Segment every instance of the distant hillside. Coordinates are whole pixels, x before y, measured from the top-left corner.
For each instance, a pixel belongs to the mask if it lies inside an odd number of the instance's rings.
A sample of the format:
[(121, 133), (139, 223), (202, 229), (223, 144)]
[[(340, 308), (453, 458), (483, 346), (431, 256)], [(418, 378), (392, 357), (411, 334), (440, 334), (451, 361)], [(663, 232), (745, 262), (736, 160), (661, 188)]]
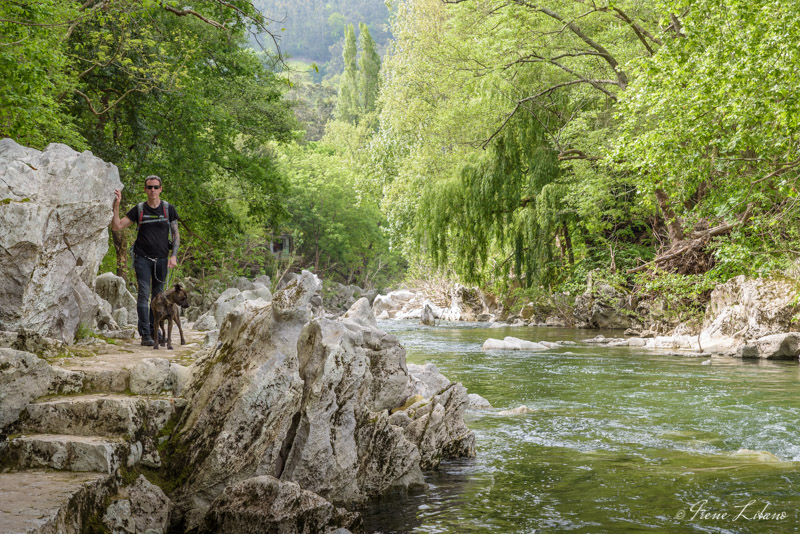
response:
[(331, 59), (331, 54), (341, 54), (341, 46), (336, 46), (343, 38), (345, 25), (351, 23), (358, 27), (359, 22), (366, 23), (373, 38), (382, 51), (389, 37), (387, 30), (389, 12), (383, 0), (254, 0), (254, 4), (268, 17), (277, 21), (273, 26), (278, 29), (285, 28), (280, 34), (282, 51), (290, 57), (314, 61), (323, 66)]

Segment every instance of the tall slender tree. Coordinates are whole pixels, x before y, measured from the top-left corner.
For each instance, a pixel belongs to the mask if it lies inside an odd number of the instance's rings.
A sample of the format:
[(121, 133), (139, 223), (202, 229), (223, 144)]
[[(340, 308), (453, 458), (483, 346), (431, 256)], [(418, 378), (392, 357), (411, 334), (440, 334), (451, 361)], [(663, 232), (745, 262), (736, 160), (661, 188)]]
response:
[(376, 44), (372, 37), (366, 24), (362, 22), (359, 25), (361, 52), (359, 60), (359, 88), (363, 112), (368, 113), (376, 109), (376, 105), (380, 87), (379, 73), (381, 65), (380, 62), (380, 57), (376, 49)]
[(345, 41), (343, 53), (344, 67), (344, 71), (341, 78), (339, 96), (336, 109), (336, 117), (340, 120), (355, 124), (359, 115), (358, 94), (357, 47), (354, 26), (350, 23), (345, 30)]

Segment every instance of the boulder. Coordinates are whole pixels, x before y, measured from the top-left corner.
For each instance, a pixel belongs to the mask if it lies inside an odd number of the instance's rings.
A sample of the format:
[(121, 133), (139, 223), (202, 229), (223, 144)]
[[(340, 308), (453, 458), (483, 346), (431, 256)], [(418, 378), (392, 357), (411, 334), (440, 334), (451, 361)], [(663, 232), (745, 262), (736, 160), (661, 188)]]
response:
[(187, 477), (175, 495), (187, 513), (187, 527), (199, 527), (210, 505), (226, 488), (245, 479), (267, 475), (294, 483), (336, 504), (361, 503), (394, 487), (402, 488), (423, 483), (421, 464), (431, 465), (453, 454), (473, 453), (474, 435), (465, 428), (461, 415), (466, 404), (466, 392), (456, 388), (432, 402), (436, 409), (415, 432), (411, 441), (403, 428), (390, 422), (388, 410), (404, 404), (410, 387), (404, 351), (397, 338), (376, 328), (361, 312), (337, 320), (314, 315), (319, 303), (320, 280), (307, 271), (274, 294), (271, 305), (256, 309), (244, 305), (229, 314), (219, 333), (219, 342), (203, 352), (192, 366), (191, 380), (183, 391), (189, 402), (168, 449), (181, 452), (171, 459)]
[(366, 327), (377, 327), (377, 322), (371, 306), (366, 298), (362, 297), (351, 306), (344, 314), (343, 318), (353, 321)]
[(99, 296), (110, 304), (113, 312), (123, 309), (126, 310), (126, 322), (122, 323), (117, 321), (120, 326), (131, 324), (136, 324), (138, 316), (136, 299), (127, 288), (125, 280), (109, 272), (99, 275), (96, 279), (95, 290)]
[(99, 305), (94, 289), (97, 270), (108, 247), (108, 226), (111, 220), (114, 189), (122, 189), (117, 169), (88, 152), (79, 153), (62, 144), (51, 144), (42, 152), (21, 146), (8, 138), (0, 141), (0, 228), (4, 228), (0, 235), (0, 330), (17, 330), (22, 326), (49, 337), (71, 342), (81, 322), (91, 328)]
[(509, 415), (523, 415), (535, 412), (526, 406), (522, 405), (516, 408), (498, 412), (498, 415), (508, 416)]
[(425, 399), (429, 399), (443, 390), (451, 384), (450, 380), (440, 373), (437, 367), (432, 363), (428, 363), (421, 365), (406, 363), (410, 379), (409, 384), (410, 389), (407, 394), (408, 398), (418, 395)]
[(200, 534), (214, 534), (223, 532), (228, 534), (279, 533), (313, 534), (333, 531), (338, 528), (360, 531), (362, 523), (360, 515), (334, 506), (322, 497), (302, 488), (296, 483), (283, 481), (268, 475), (263, 475), (250, 478), (228, 487), (212, 504), (199, 530)]
[(420, 321), (424, 325), (431, 326), (435, 326), (435, 317), (430, 303), (426, 302), (423, 308)]
[(468, 407), (474, 409), (491, 409), (492, 407), (490, 402), (485, 398), (478, 394), (470, 393), (468, 396)]
[(103, 524), (111, 532), (118, 534), (124, 533), (137, 534), (165, 534), (168, 528), (170, 516), (173, 506), (170, 500), (159, 487), (152, 484), (143, 475), (139, 475), (134, 484), (122, 489), (115, 500), (108, 506), (102, 519)]
[(768, 335), (746, 344), (739, 348), (739, 356), (744, 358), (780, 359), (785, 360), (797, 360), (800, 353), (800, 333), (784, 333), (778, 334)]
[(459, 383), (453, 383), (441, 392), (431, 398), (429, 402), (409, 408), (411, 421), (405, 428), (405, 437), (417, 446), (421, 456), (420, 465), (424, 470), (438, 467), (441, 458), (475, 457), (475, 436), (465, 425), (463, 415), (469, 403), (466, 389)]
[(800, 311), (800, 307), (797, 303), (797, 288), (787, 280), (775, 279), (748, 279), (743, 276), (738, 276), (719, 286), (712, 291), (704, 319), (702, 335), (704, 338), (729, 337), (740, 339), (757, 339), (765, 336), (792, 331), (796, 326), (791, 319)]
[(491, 350), (515, 350), (536, 351), (547, 350), (548, 347), (540, 343), (533, 342), (516, 338), (515, 337), (507, 336), (502, 340), (491, 338), (487, 339), (482, 346), (482, 350), (486, 351)]
[(237, 288), (230, 288), (224, 291), (216, 301), (213, 307), (212, 311), (217, 325), (221, 325), (228, 314), (240, 304), (246, 300), (241, 291)]
[(196, 320), (193, 326), (193, 329), (199, 331), (207, 331), (216, 329), (218, 325), (212, 312), (207, 312)]
[(51, 366), (45, 361), (30, 353), (7, 348), (0, 348), (0, 431), (10, 424), (16, 421), (23, 410), (29, 403), (38, 398), (50, 394), (59, 394), (79, 392), (83, 384), (83, 374)]

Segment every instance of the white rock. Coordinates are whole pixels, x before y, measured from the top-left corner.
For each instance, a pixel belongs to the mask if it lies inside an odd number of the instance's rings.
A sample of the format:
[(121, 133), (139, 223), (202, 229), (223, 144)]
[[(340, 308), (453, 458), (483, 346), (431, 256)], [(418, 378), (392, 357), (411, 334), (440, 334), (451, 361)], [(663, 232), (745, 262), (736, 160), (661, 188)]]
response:
[(483, 351), (494, 350), (513, 350), (536, 351), (546, 350), (549, 349), (545, 345), (508, 336), (501, 340), (490, 338), (485, 341), (482, 347)]
[(800, 353), (800, 333), (794, 332), (775, 334), (762, 337), (739, 348), (739, 356), (745, 358), (782, 359), (797, 360)]
[(115, 314), (119, 310), (125, 310), (125, 322), (116, 321), (121, 327), (128, 324), (136, 324), (138, 315), (136, 299), (127, 288), (125, 280), (109, 272), (99, 275), (96, 279), (95, 290), (100, 297), (110, 303)]
[(421, 324), (429, 326), (435, 326), (435, 318), (433, 310), (430, 302), (426, 302), (423, 308), (421, 315)]
[(193, 329), (199, 331), (207, 331), (216, 329), (218, 325), (214, 316), (212, 312), (207, 312), (198, 318), (193, 325)]
[(522, 415), (532, 413), (535, 411), (531, 409), (524, 405), (517, 407), (517, 408), (506, 410), (499, 412), (498, 415), (508, 416), (509, 415)]
[(409, 375), (409, 389), (406, 396), (411, 397), (415, 395), (419, 395), (424, 398), (429, 399), (443, 390), (451, 384), (450, 380), (440, 373), (437, 367), (432, 363), (428, 363), (421, 365), (410, 363), (406, 364)]
[(27, 405), (35, 399), (49, 394), (78, 392), (81, 388), (83, 381), (83, 373), (69, 371), (49, 365), (45, 360), (41, 359), (30, 353), (7, 348), (0, 348), (0, 430), (18, 419), (19, 415)]
[(119, 496), (123, 498), (114, 500), (107, 509), (103, 517), (103, 524), (114, 533), (149, 534), (165, 534), (169, 525), (169, 518), (173, 505), (170, 500), (159, 487), (152, 484), (141, 474), (132, 485), (122, 489)]
[(475, 409), (491, 409), (492, 407), (489, 401), (485, 398), (480, 395), (471, 392), (468, 396), (468, 407)]
[(212, 312), (217, 325), (222, 325), (227, 314), (234, 310), (237, 306), (246, 300), (239, 289), (235, 288), (229, 288), (220, 295), (212, 308)]
[(173, 378), (170, 361), (163, 358), (148, 358), (140, 361), (131, 369), (130, 376), (130, 389), (133, 394), (150, 395), (156, 395), (167, 391), (171, 392), (174, 388)]
[(364, 326), (369, 327), (377, 327), (377, 322), (375, 316), (367, 298), (363, 297), (355, 302), (345, 313), (343, 316), (344, 319), (348, 319)]
[(0, 330), (15, 330), (26, 327), (46, 336), (71, 342), (80, 323), (91, 327), (99, 305), (94, 289), (95, 277), (100, 263), (108, 248), (108, 228), (115, 189), (122, 189), (117, 168), (86, 152), (79, 153), (62, 144), (51, 144), (42, 152), (21, 146), (9, 139), (0, 142), (0, 226), (0, 249), (7, 252), (0, 256)]
[(268, 472), (284, 482), (292, 481), (335, 503), (357, 503), (396, 487), (406, 487), (423, 481), (421, 465), (474, 450), (474, 436), (463, 424), (462, 412), (467, 403), (466, 392), (456, 388), (431, 401), (432, 416), (412, 429), (408, 428), (427, 414), (419, 413), (405, 429), (390, 423), (389, 410), (404, 405), (409, 384), (404, 351), (396, 337), (350, 319), (335, 320), (314, 316), (319, 302), (320, 282), (312, 273), (305, 272), (274, 294), (271, 306), (231, 313), (220, 331), (220, 343), (202, 353), (192, 367), (192, 378), (183, 392), (189, 403), (174, 434), (178, 447), (187, 449), (186, 467), (189, 477), (178, 493), (187, 512), (187, 528), (199, 527), (210, 503), (227, 485)]

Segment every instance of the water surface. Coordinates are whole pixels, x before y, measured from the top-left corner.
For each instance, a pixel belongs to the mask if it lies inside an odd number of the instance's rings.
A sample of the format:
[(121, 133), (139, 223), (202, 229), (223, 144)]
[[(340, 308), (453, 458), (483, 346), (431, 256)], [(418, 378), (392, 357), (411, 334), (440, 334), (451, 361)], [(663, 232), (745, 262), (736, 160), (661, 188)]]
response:
[[(397, 335), (406, 347), (410, 363), (432, 362), (449, 378), (490, 400), (494, 410), (467, 412), (466, 421), (477, 437), (477, 459), (445, 462), (427, 477), (427, 489), (404, 496), (392, 496), (371, 504), (363, 512), (368, 532), (460, 533), (465, 532), (565, 532), (588, 533), (621, 532), (766, 532), (799, 532), (800, 526), (800, 368), (796, 362), (754, 362), (721, 357), (698, 357), (583, 344), (544, 352), (480, 351), (483, 340), (509, 335), (533, 341), (579, 340), (598, 335), (597, 331), (524, 327), (490, 328), (486, 325), (462, 324), (426, 327), (410, 322), (385, 321), (378, 326)], [(497, 412), (526, 404), (534, 413), (503, 417)]]

